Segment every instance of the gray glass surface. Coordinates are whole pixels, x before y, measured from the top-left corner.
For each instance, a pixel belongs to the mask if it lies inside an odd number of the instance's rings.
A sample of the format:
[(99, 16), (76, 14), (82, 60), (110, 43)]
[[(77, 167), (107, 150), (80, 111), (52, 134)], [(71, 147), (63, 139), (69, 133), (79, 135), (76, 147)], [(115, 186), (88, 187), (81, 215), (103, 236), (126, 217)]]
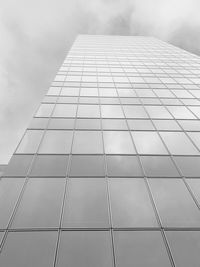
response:
[(5, 170), (4, 175), (5, 176), (26, 176), (32, 161), (33, 157), (32, 155), (13, 155), (10, 160)]
[(2, 179), (0, 182), (0, 227), (1, 229), (5, 229), (7, 226), (10, 218), (14, 210), (16, 203), (18, 199), (24, 183), (25, 179), (23, 178), (2, 178)]
[(180, 169), (183, 175), (187, 177), (200, 177), (200, 157), (193, 157), (175, 156), (174, 159), (177, 165)]
[(151, 121), (152, 120), (145, 120), (147, 119), (139, 120), (129, 120), (131, 119), (127, 120), (129, 127), (132, 130), (155, 130), (155, 129)]
[(104, 139), (105, 153), (110, 154), (132, 154), (136, 153), (131, 139), (130, 133), (125, 131), (104, 131), (103, 134)]
[(59, 222), (65, 184), (65, 178), (30, 178), (27, 184), (15, 216), (12, 226), (12, 228), (51, 228), (59, 226)]
[(100, 130), (101, 128), (101, 126), (100, 119), (77, 119), (76, 122), (76, 129), (81, 129), (88, 130), (92, 129), (93, 130)]
[(61, 233), (60, 249), (59, 250), (57, 267), (66, 267), (66, 263), (71, 267), (79, 267), (77, 266), (86, 267), (92, 266), (99, 267), (113, 267), (112, 257), (111, 240), (110, 233), (105, 231), (67, 231)]
[(178, 122), (185, 131), (200, 131), (200, 121), (198, 120), (179, 120)]
[(106, 157), (108, 176), (112, 177), (123, 177), (121, 176), (133, 177), (142, 176), (143, 174), (138, 160), (136, 156), (106, 156)]
[(200, 179), (186, 179), (187, 183), (192, 191), (192, 192), (197, 200), (200, 206)]
[(135, 106), (127, 105), (123, 105), (123, 107), (126, 119), (127, 118), (148, 118), (148, 116), (143, 107), (141, 106)]
[(163, 225), (169, 227), (198, 227), (200, 224), (200, 212), (188, 191), (185, 185), (181, 179), (150, 179), (150, 185), (157, 208), (160, 215), (161, 219)]
[(170, 157), (168, 156), (140, 156), (141, 161), (145, 172), (148, 177), (178, 177), (180, 176), (177, 170)]
[(114, 105), (101, 105), (101, 114), (102, 118), (122, 118), (124, 117), (123, 112), (120, 106)]
[(93, 155), (89, 156), (82, 156), (74, 155), (71, 160), (70, 175), (71, 176), (103, 176), (105, 175), (104, 166), (104, 161), (103, 156), (99, 156)]
[(187, 133), (188, 135), (200, 151), (200, 133), (198, 132), (189, 132)]
[(79, 105), (78, 108), (77, 117), (81, 117), (83, 118), (85, 117), (96, 118), (100, 117), (100, 114), (99, 105)]
[(109, 180), (109, 187), (111, 204), (112, 222), (113, 227), (154, 227), (158, 226), (155, 215), (146, 186), (143, 179), (139, 178), (133, 178), (135, 179), (127, 178), (122, 179), (118, 178), (113, 178)]
[(114, 231), (114, 238), (116, 258), (116, 267), (131, 267), (135, 266), (148, 267), (171, 267), (170, 261), (168, 257), (166, 249), (160, 231), (151, 231), (153, 232), (148, 231)]
[(147, 111), (150, 117), (150, 118), (155, 119), (171, 119), (172, 117), (170, 113), (168, 112), (164, 106), (145, 106), (145, 108)]
[(16, 267), (34, 267), (38, 266), (47, 267), (53, 267), (55, 249), (56, 245), (56, 241), (57, 233), (55, 232), (13, 232), (8, 234), (5, 244), (0, 257), (0, 266), (7, 267), (15, 266)]
[(187, 266), (195, 267), (199, 267), (200, 259), (200, 253), (199, 255), (200, 247), (200, 232), (198, 231), (167, 231), (166, 234), (175, 262), (176, 266), (179, 267), (189, 267)]
[(102, 134), (100, 131), (77, 131), (74, 133), (74, 137), (72, 149), (72, 153), (77, 154), (99, 154), (103, 153), (103, 149)]
[(195, 119), (195, 117), (186, 107), (180, 106), (168, 106), (167, 108), (171, 114), (172, 114), (175, 119)]
[(54, 104), (41, 104), (35, 116), (38, 117), (49, 117), (51, 114), (53, 110), (54, 106)]
[(169, 150), (171, 154), (178, 155), (194, 155), (199, 154), (199, 152), (192, 143), (186, 135), (182, 132), (160, 132), (160, 134), (165, 143)]
[(48, 129), (72, 129), (74, 128), (75, 120), (76, 119), (68, 119), (56, 118), (52, 118), (49, 122)]
[(76, 115), (77, 105), (71, 104), (57, 104), (55, 107), (52, 117), (75, 117)]
[(131, 132), (133, 137), (133, 140), (135, 144), (137, 150), (139, 154), (168, 154), (168, 153), (161, 140), (159, 136), (156, 132), (142, 132), (136, 131), (138, 132)]
[(63, 154), (70, 153), (71, 151), (72, 139), (73, 135), (73, 131), (67, 131), (49, 130), (47, 131), (46, 131), (42, 141), (39, 149), (39, 153), (46, 154)]
[(33, 118), (29, 126), (29, 128), (40, 129), (45, 129), (47, 127), (48, 119), (49, 118)]
[(169, 130), (174, 131), (179, 130), (180, 132), (181, 128), (180, 127), (175, 120), (153, 120), (153, 124), (154, 124), (157, 130)]
[(121, 119), (103, 119), (102, 122), (102, 129), (105, 130), (128, 130), (127, 125), (125, 120)]
[(63, 227), (93, 227), (91, 228), (100, 227), (109, 227), (108, 203), (107, 200), (107, 189), (106, 180), (101, 178), (77, 178), (75, 179), (69, 179), (67, 183), (67, 191), (66, 195), (64, 215), (63, 222)]
[(31, 171), (30, 175), (33, 176), (48, 176), (52, 177), (57, 176), (65, 176), (66, 174), (67, 167), (68, 161), (68, 156), (60, 155), (38, 155), (35, 159)]

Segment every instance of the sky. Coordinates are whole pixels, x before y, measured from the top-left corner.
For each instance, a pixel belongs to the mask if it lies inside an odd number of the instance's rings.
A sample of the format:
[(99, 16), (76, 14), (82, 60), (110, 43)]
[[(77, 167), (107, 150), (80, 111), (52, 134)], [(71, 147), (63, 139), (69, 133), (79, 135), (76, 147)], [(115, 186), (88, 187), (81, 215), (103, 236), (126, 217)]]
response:
[(66, 55), (77, 34), (100, 34), (123, 35), (138, 35), (153, 36), (164, 40), (198, 55), (200, 55), (200, 18), (199, 14), (200, 6), (200, 0), (0, 0), (0, 34), (1, 38), (0, 47), (0, 164), (6, 164), (9, 160), (15, 149), (23, 133), (27, 127), (32, 117)]

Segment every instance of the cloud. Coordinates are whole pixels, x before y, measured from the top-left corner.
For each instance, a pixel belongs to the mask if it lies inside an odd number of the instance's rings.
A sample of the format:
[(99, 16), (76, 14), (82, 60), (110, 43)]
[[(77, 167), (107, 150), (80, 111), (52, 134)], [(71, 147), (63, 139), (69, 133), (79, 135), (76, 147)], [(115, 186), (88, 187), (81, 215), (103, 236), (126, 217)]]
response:
[(200, 9), (200, 0), (72, 0), (22, 0), (18, 1), (14, 0), (8, 0), (1, 4), (0, 23), (1, 42), (0, 43), (0, 162), (4, 163), (8, 160), (29, 122), (36, 108), (52, 80), (67, 51), (78, 33), (101, 34), (134, 35), (148, 35), (157, 37), (176, 45), (187, 50), (200, 55), (200, 18), (198, 12)]

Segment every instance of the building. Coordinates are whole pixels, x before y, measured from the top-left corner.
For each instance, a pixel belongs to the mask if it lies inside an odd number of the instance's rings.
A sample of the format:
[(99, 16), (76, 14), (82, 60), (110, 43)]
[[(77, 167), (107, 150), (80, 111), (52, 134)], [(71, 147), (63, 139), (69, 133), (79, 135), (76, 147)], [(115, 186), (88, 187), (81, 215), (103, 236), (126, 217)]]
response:
[(197, 56), (156, 39), (148, 37), (132, 37), (79, 35), (63, 63), (10, 161), (0, 182), (0, 237), (1, 243), (0, 266), (5, 267), (67, 267), (128, 267), (132, 266), (153, 267), (198, 267), (200, 260), (200, 94), (200, 60)]

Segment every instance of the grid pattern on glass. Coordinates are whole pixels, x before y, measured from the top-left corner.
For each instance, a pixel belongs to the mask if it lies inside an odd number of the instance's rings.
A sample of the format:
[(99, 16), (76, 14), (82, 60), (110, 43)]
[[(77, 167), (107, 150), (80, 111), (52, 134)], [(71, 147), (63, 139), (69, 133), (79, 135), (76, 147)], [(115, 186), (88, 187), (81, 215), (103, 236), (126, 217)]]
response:
[(9, 163), (3, 177), (0, 181), (0, 266), (49, 266), (62, 267), (66, 266), (129, 267), (135, 265), (160, 267), (199, 266), (200, 222), (200, 137), (200, 59), (196, 56), (151, 37), (100, 36), (80, 35), (73, 44), (49, 89)]

